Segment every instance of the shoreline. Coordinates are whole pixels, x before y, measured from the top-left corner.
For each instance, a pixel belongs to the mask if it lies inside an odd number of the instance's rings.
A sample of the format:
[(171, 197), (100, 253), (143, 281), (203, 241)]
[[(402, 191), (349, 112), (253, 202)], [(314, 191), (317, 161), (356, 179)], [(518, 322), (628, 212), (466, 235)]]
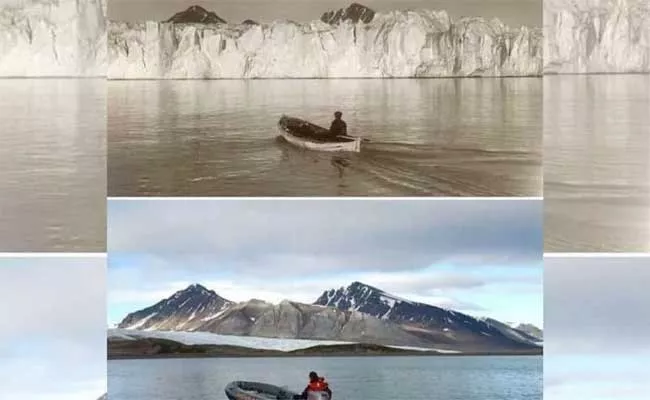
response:
[(370, 343), (364, 343), (329, 345), (319, 345), (293, 350), (283, 350), (261, 349), (239, 346), (211, 344), (200, 344), (190, 345), (168, 339), (152, 338), (129, 340), (114, 338), (108, 338), (107, 343), (107, 360), (179, 358), (263, 358), (308, 357), (394, 357), (398, 356), (419, 357), (453, 357), (476, 356), (528, 356), (543, 355), (543, 347), (527, 347), (511, 349), (503, 349), (499, 348), (482, 350), (472, 349), (470, 345), (467, 351), (447, 349), (440, 349), (420, 350), (397, 348), (390, 345)]
[(185, 354), (181, 353), (163, 354), (141, 355), (115, 355), (107, 357), (107, 361), (126, 360), (166, 359), (219, 358), (317, 358), (321, 358), (325, 357), (330, 358), (383, 357), (520, 357), (543, 356), (543, 353), (525, 353), (521, 352), (499, 353), (468, 352), (464, 353), (431, 353), (406, 354), (402, 353), (398, 354), (384, 353), (368, 354), (370, 353), (348, 354), (277, 354), (238, 355), (219, 355), (211, 354), (191, 353)]
[(222, 345), (188, 345), (162, 340), (147, 340), (138, 342), (120, 341), (109, 341), (107, 345), (107, 360), (114, 360), (189, 358), (285, 358), (308, 357), (455, 357), (478, 356), (543, 356), (543, 348), (535, 349), (492, 351), (470, 351), (454, 353), (433, 350), (425, 351), (402, 349), (380, 345), (367, 344), (329, 346), (319, 346), (289, 351), (261, 349)]

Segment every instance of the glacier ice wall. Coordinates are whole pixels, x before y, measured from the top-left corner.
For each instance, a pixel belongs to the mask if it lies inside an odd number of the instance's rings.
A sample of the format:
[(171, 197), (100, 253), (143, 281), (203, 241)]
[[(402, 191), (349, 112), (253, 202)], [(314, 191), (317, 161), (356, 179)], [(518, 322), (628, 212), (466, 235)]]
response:
[(0, 76), (5, 77), (106, 76), (106, 9), (105, 0), (11, 0), (0, 3)]
[(544, 0), (544, 73), (650, 73), (650, 2), (646, 0)]
[(346, 22), (334, 26), (318, 21), (300, 24), (288, 21), (279, 21), (266, 25), (221, 25), (175, 24), (154, 22), (138, 23), (109, 22), (108, 30), (108, 77), (112, 79), (174, 78), (289, 78), (342, 77), (417, 77), (539, 75), (542, 70), (542, 44), (541, 29), (524, 27), (512, 29), (495, 19), (465, 18), (453, 22), (445, 11), (420, 10), (416, 11), (397, 11), (378, 15), (369, 24)]

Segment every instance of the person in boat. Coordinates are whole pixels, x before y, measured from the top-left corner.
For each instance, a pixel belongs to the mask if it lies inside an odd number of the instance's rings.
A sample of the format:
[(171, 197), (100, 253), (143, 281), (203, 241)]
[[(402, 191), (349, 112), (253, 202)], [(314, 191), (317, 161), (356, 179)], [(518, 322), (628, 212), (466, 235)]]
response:
[(342, 119), (342, 114), (339, 110), (334, 113), (335, 118), (332, 122), (330, 128), (330, 133), (332, 137), (341, 136), (347, 136), (347, 124)]
[[(294, 399), (298, 399), (317, 400), (325, 399), (332, 400), (332, 392), (328, 384), (323, 377), (319, 377), (316, 372), (313, 371), (309, 373), (309, 382), (307, 386), (302, 393), (302, 394), (294, 396)], [(321, 394), (326, 394), (328, 397), (322, 397)]]

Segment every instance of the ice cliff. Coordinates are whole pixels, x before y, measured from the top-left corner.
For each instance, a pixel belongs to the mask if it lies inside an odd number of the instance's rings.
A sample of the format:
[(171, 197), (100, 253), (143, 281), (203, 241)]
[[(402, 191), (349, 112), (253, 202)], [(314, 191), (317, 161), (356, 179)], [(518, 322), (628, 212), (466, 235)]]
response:
[(270, 24), (175, 24), (163, 22), (130, 23), (110, 22), (108, 30), (108, 77), (114, 79), (166, 78), (363, 77), (419, 77), (537, 75), (542, 72), (542, 42), (541, 29), (524, 27), (512, 29), (495, 19), (465, 18), (453, 21), (445, 11), (420, 10), (416, 11), (397, 11), (375, 15), (369, 23), (346, 20), (336, 24), (328, 24), (322, 21), (299, 23), (288, 21), (277, 21)]
[(650, 72), (650, 2), (646, 0), (544, 0), (544, 73), (619, 73)]
[(5, 0), (0, 5), (0, 77), (106, 76), (106, 11), (105, 0)]

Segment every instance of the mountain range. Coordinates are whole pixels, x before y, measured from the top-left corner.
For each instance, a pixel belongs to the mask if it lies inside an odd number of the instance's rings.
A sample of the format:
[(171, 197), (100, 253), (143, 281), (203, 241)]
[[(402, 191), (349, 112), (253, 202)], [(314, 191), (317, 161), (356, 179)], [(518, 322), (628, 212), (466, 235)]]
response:
[[(362, 22), (367, 23), (371, 22), (375, 15), (375, 11), (367, 7), (357, 3), (352, 3), (349, 7), (340, 9), (335, 11), (331, 10), (326, 12), (321, 16), (320, 20), (331, 25), (335, 25), (348, 20), (354, 23)], [(193, 5), (183, 11), (177, 13), (164, 22), (183, 23), (219, 24), (225, 24), (228, 22), (213, 12), (209, 11), (202, 7), (197, 5)], [(258, 23), (249, 19), (241, 24), (251, 24), (255, 25)]]
[(324, 291), (312, 305), (288, 300), (275, 304), (256, 299), (238, 303), (228, 300), (199, 284), (194, 284), (151, 306), (127, 315), (117, 326), (122, 329), (158, 331), (205, 332), (227, 335), (273, 338), (325, 340), (367, 343), (381, 345), (432, 348), (468, 352), (541, 352), (542, 331), (533, 326), (513, 327), (509, 324), (488, 318), (476, 318), (459, 312), (400, 298), (375, 287), (354, 281), (350, 286)]

